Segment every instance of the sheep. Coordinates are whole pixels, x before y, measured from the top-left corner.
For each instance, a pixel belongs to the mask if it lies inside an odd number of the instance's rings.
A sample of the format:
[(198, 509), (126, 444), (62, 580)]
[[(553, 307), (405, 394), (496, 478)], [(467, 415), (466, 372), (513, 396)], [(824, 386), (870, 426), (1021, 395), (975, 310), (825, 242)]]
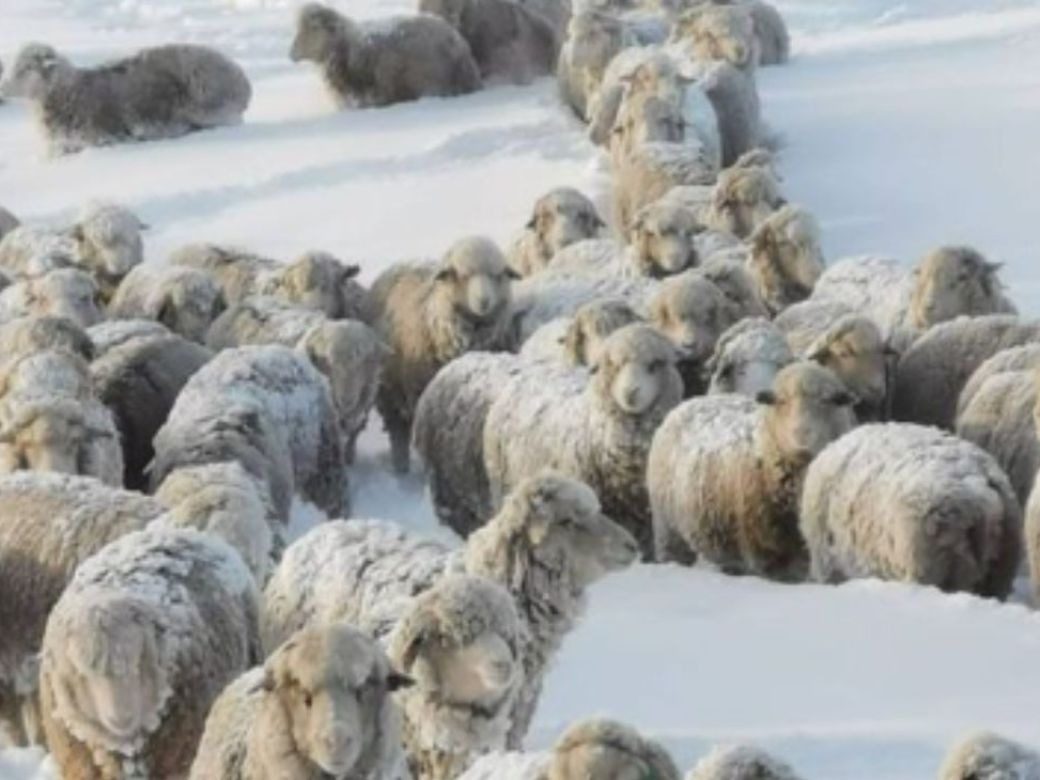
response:
[(261, 660), (258, 638), (258, 599), (253, 578), (236, 553), (221, 540), (190, 530), (151, 529), (130, 533), (113, 542), (81, 564), (48, 618), (41, 654), (40, 688), (44, 730), (48, 746), (62, 777), (177, 777), (188, 773), (210, 706), (227, 683)]
[(556, 31), (549, 20), (522, 4), (506, 0), (419, 0), (419, 11), (437, 16), (445, 20), (462, 35), (469, 47), (485, 83), (528, 84), (535, 78), (553, 73), (561, 43)]
[(326, 322), (327, 318), (320, 312), (291, 305), (271, 296), (247, 297), (237, 303), (232, 303), (213, 321), (206, 335), (206, 344), (213, 352), (246, 345), (279, 344), (286, 346), (295, 346), (309, 330)]
[[(20, 221), (17, 217), (4, 207), (0, 206), (0, 240), (20, 225)], [(1, 76), (3, 71), (0, 71)]]
[(47, 44), (31, 43), (20, 51), (11, 74), (1, 90), (5, 95), (23, 97), (32, 101), (53, 153), (61, 154), (79, 151), (85, 147), (180, 136), (197, 130), (239, 123), (251, 100), (251, 86), (242, 68), (215, 50), (204, 46), (181, 44), (143, 49), (134, 56), (88, 69), (78, 68)]
[(99, 359), (110, 350), (123, 345), (136, 338), (152, 338), (169, 336), (171, 332), (166, 326), (153, 320), (141, 319), (131, 320), (111, 320), (99, 323), (85, 330), (94, 347), (94, 358)]
[(685, 780), (800, 780), (799, 775), (787, 764), (762, 750), (748, 744), (735, 744), (716, 747), (699, 761), (696, 765), (686, 776)]
[(682, 380), (676, 368), (676, 350), (666, 338), (647, 325), (633, 324), (617, 330), (605, 340), (590, 375), (541, 363), (531, 363), (503, 386), (489, 408), (484, 427), (483, 450), (493, 505), (499, 506), (507, 493), (525, 479), (549, 467), (588, 483), (597, 493), (608, 515), (614, 518), (638, 540), (645, 556), (651, 552), (650, 522), (644, 477), (647, 452), (654, 429), (682, 396)]
[(122, 484), (131, 489), (144, 490), (148, 483), (147, 468), (154, 457), (153, 438), (167, 418), (179, 393), (191, 377), (211, 359), (212, 353), (204, 347), (171, 333), (163, 336), (137, 338), (109, 350), (91, 365), (92, 384), (97, 397), (112, 412), (122, 446), (124, 466)]
[(953, 430), (959, 393), (973, 373), (986, 359), (1007, 348), (1040, 341), (1040, 322), (1022, 322), (1018, 317), (1006, 315), (991, 315), (958, 319), (936, 325), (924, 333), (902, 354), (896, 366), (892, 390), (892, 419), (930, 425)]
[(939, 772), (939, 780), (1038, 780), (1040, 776), (1040, 754), (1026, 746), (992, 733), (980, 732), (963, 737), (946, 754)]
[(864, 425), (823, 449), (808, 468), (802, 493), (800, 527), (810, 554), (811, 577), (818, 582), (837, 583), (851, 578), (872, 577), (931, 585), (946, 591), (966, 591), (1002, 599), (1010, 593), (1021, 552), (1022, 512), (1009, 482), (994, 459), (977, 446), (934, 428), (903, 423), (875, 423)]
[(959, 395), (957, 405), (957, 418), (972, 403), (975, 397), (991, 378), (1005, 373), (1032, 370), (1040, 367), (1040, 343), (1027, 343), (1001, 350), (981, 363), (964, 385)]
[(41, 276), (17, 282), (0, 291), (0, 322), (6, 322), (16, 318), (31, 315), (48, 315), (64, 317), (85, 328), (100, 322), (104, 317), (100, 304), (100, 292), (89, 274), (74, 268), (59, 268), (46, 272)]
[(327, 90), (340, 105), (380, 106), (432, 96), (455, 96), (476, 91), (481, 85), (480, 72), (467, 43), (460, 33), (440, 17), (425, 14), (409, 17), (396, 17), (360, 25), (325, 5), (311, 2), (300, 7), (297, 29), (289, 54), (292, 62), (313, 61), (320, 67)]
[(547, 323), (534, 332), (522, 345), (520, 355), (527, 358), (557, 360), (565, 365), (577, 367), (593, 365), (604, 339), (620, 327), (641, 321), (641, 317), (625, 300), (618, 298), (604, 298), (593, 301), (578, 308), (573, 317), (562, 317)]
[(390, 268), (376, 279), (371, 290), (377, 317), (377, 331), (392, 353), (385, 362), (376, 403), (390, 439), (392, 462), (395, 472), (406, 473), (409, 469), (409, 443), (415, 407), (423, 390), (438, 370), (449, 361), (470, 350), (501, 350), (513, 347), (511, 291), (511, 280), (515, 275), (508, 267), (500, 250), (488, 238), (468, 237), (453, 244), (439, 264), (401, 264)]
[(556, 254), (565, 247), (579, 241), (598, 237), (605, 225), (591, 200), (577, 190), (569, 187), (559, 187), (548, 192), (535, 202), (532, 215), (523, 232), (513, 243), (506, 255), (507, 263), (519, 276), (527, 276), (545, 269)]
[(561, 97), (579, 119), (589, 120), (588, 108), (603, 81), (605, 73), (612, 59), (623, 50), (637, 45), (638, 41), (631, 27), (615, 15), (591, 8), (583, 8), (572, 16), (568, 25), (566, 38), (558, 58), (557, 77)]
[(327, 380), (304, 356), (286, 347), (271, 345), (243, 347), (221, 352), (192, 375), (177, 397), (166, 424), (156, 435), (155, 448), (158, 459), (160, 439), (171, 424), (176, 434), (192, 435), (180, 426), (190, 425), (214, 406), (214, 399), (256, 401), (264, 408), (288, 445), (293, 471), (293, 484), (301, 496), (333, 517), (340, 516), (347, 509), (346, 475), (340, 431)]
[(781, 369), (796, 359), (783, 335), (771, 322), (763, 318), (748, 318), (740, 321), (724, 332), (718, 340), (713, 353), (707, 363), (707, 372), (710, 376), (708, 394), (735, 393), (753, 398), (772, 387), (774, 379)]
[(656, 742), (641, 735), (633, 728), (619, 722), (602, 718), (589, 718), (571, 725), (558, 739), (548, 754), (520, 757), (525, 760), (518, 771), (516, 754), (491, 754), (478, 760), (459, 780), (583, 780), (587, 778), (610, 778), (614, 780), (634, 780), (645, 778), (656, 780), (679, 780), (679, 771), (665, 749)]
[[(760, 297), (774, 314), (809, 297), (817, 281), (824, 272), (825, 262), (821, 251), (819, 229), (815, 220), (809, 212), (799, 207), (789, 204), (781, 206), (762, 220), (754, 229), (749, 239), (750, 249), (747, 264), (758, 287)], [(741, 227), (740, 223), (735, 223), (733, 227)]]
[(762, 0), (749, 0), (746, 4), (750, 10), (759, 47), (759, 65), (768, 66), (785, 64), (790, 59), (790, 36), (785, 21), (775, 6)]
[[(775, 176), (766, 168), (759, 166), (729, 168), (721, 172), (712, 187), (679, 187), (664, 194), (665, 199), (685, 206), (694, 212), (701, 224), (708, 228), (731, 234), (739, 238), (749, 239), (771, 218), (775, 218), (769, 229), (763, 232), (759, 241), (759, 252), (765, 257), (785, 240), (803, 251), (820, 266), (818, 228), (810, 215), (802, 209), (794, 207), (784, 210), (786, 204)], [(761, 289), (769, 286), (760, 284)], [(756, 243), (752, 240), (752, 250)]]
[(32, 315), (14, 319), (0, 325), (0, 360), (5, 362), (26, 356), (34, 352), (55, 350), (68, 352), (87, 361), (93, 360), (95, 353), (95, 345), (85, 330), (71, 320), (61, 317), (42, 315)]
[(708, 258), (698, 270), (700, 274), (713, 283), (722, 291), (729, 303), (731, 320), (738, 321), (746, 317), (768, 317), (770, 313), (758, 293), (755, 281), (742, 261), (723, 256), (713, 256)]
[(860, 422), (877, 421), (883, 417), (887, 408), (887, 398), (890, 351), (884, 342), (880, 331), (874, 321), (861, 315), (849, 314), (837, 319), (804, 350), (803, 356), (831, 370), (857, 398), (854, 410)]
[(646, 476), (652, 511), (656, 560), (692, 564), (698, 555), (731, 574), (753, 574), (783, 581), (801, 581), (807, 570), (807, 554), (797, 526), (797, 506), (801, 482), (809, 462), (825, 445), (853, 427), (852, 396), (834, 375), (818, 365), (799, 360), (780, 370), (771, 389), (751, 400), (742, 396), (719, 395), (690, 400), (675, 408), (657, 430), (650, 448)]
[(683, 51), (696, 61), (723, 61), (746, 73), (753, 73), (759, 63), (761, 55), (759, 40), (755, 33), (755, 24), (750, 9), (741, 3), (725, 4), (704, 3), (682, 14), (672, 26), (671, 41), (680, 43)]
[[(521, 483), (506, 499), (500, 511), (471, 536), (458, 556), (432, 541), (412, 536), (393, 524), (357, 521), (325, 523), (291, 545), (265, 592), (265, 642), (269, 647), (300, 625), (343, 619), (365, 622), (368, 615), (379, 612), (380, 605), (401, 601), (426, 590), (449, 573), (458, 570), (499, 583), (510, 592), (529, 633), (521, 654), (524, 682), (516, 697), (509, 732), (509, 745), (518, 746), (527, 730), (551, 659), (584, 610), (586, 588), (606, 574), (630, 566), (639, 551), (630, 533), (601, 513), (598, 499), (588, 486), (549, 470)], [(318, 581), (321, 572), (336, 571), (335, 579)]]
[(400, 717), (390, 694), (411, 684), (411, 680), (393, 670), (383, 650), (367, 635), (343, 623), (301, 630), (279, 647), (263, 665), (240, 676), (219, 695), (210, 711), (189, 778), (193, 780), (316, 780), (322, 777), (347, 777), (359, 780), (410, 780), (401, 746)]
[(840, 301), (828, 300), (819, 300), (812, 297), (786, 307), (773, 318), (773, 323), (785, 336), (792, 351), (797, 354), (804, 355), (810, 346), (839, 320), (848, 315), (854, 315), (855, 311), (852, 307)]
[(124, 278), (110, 301), (108, 312), (111, 319), (150, 319), (158, 321), (175, 333), (197, 343), (203, 343), (209, 326), (226, 308), (226, 300), (219, 286), (208, 273), (191, 268), (166, 264), (143, 264), (135, 267)]

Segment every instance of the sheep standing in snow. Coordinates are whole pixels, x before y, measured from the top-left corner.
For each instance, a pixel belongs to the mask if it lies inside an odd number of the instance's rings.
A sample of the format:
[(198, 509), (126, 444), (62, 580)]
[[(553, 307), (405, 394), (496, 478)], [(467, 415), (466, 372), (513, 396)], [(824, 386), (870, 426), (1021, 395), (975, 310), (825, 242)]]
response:
[(371, 638), (343, 623), (302, 629), (276, 650), (263, 666), (249, 671), (230, 684), (213, 704), (191, 771), (192, 780), (309, 780), (322, 777), (340, 777), (358, 780), (409, 780), (401, 745), (400, 718), (390, 694), (412, 682), (392, 669), (382, 649)]
[(481, 87), (480, 73), (466, 40), (452, 26), (439, 17), (426, 14), (409, 17), (398, 17), (360, 25), (327, 6), (312, 2), (304, 5), (299, 12), (296, 35), (290, 50), (290, 58), (295, 62), (309, 60), (319, 64), (327, 88), (335, 99), (343, 105), (353, 103), (361, 107), (380, 106), (432, 96), (452, 96), (473, 92)]
[(964, 737), (952, 747), (945, 757), (938, 776), (939, 780), (1035, 780), (1040, 777), (1040, 754), (1026, 746), (991, 733), (981, 732)]
[(875, 577), (932, 585), (947, 591), (967, 591), (1004, 599), (1010, 590), (1021, 556), (1021, 510), (1009, 482), (994, 459), (980, 448), (936, 429), (908, 424), (873, 424), (863, 426), (824, 449), (808, 468), (802, 495), (800, 527), (810, 553), (812, 578), (822, 582), (840, 582), (850, 578)]
[(528, 84), (535, 78), (553, 73), (561, 43), (549, 20), (521, 3), (516, 3), (511, 0), (419, 0), (419, 12), (432, 14), (442, 18), (458, 31), (467, 42), (484, 81), (490, 84), (498, 82), (518, 84)]
[(226, 300), (219, 287), (207, 272), (190, 268), (166, 264), (141, 264), (132, 269), (121, 282), (109, 305), (109, 317), (113, 319), (150, 319), (158, 321), (175, 333), (197, 343), (203, 343), (208, 329), (212, 323), (226, 308)]
[(707, 366), (710, 379), (708, 390), (710, 394), (734, 393), (753, 398), (772, 387), (775, 378), (779, 371), (795, 359), (782, 333), (769, 321), (763, 318), (745, 318), (724, 332), (718, 340)]
[(85, 328), (100, 322), (104, 317), (100, 303), (100, 293), (90, 274), (74, 268), (57, 268), (38, 277), (24, 279), (0, 290), (0, 322), (6, 322), (19, 317), (34, 315), (48, 315), (66, 318)]
[(240, 122), (251, 98), (251, 84), (240, 67), (217, 51), (203, 46), (180, 44), (145, 49), (129, 58), (88, 69), (78, 68), (48, 45), (33, 43), (22, 49), (2, 92), (31, 99), (53, 150), (57, 153), (75, 152), (90, 146), (173, 137), (197, 130)]
[(682, 399), (682, 380), (675, 366), (675, 349), (667, 339), (649, 326), (637, 324), (621, 328), (606, 339), (590, 374), (532, 362), (502, 387), (489, 409), (484, 427), (484, 455), (493, 503), (500, 505), (508, 491), (548, 467), (588, 483), (602, 500), (605, 512), (631, 532), (647, 556), (651, 550), (651, 533), (645, 482), (646, 455), (653, 432), (669, 410)]
[(210, 705), (229, 682), (260, 660), (257, 626), (258, 604), (254, 580), (236, 553), (220, 541), (194, 531), (154, 529), (128, 534), (102, 549), (81, 565), (49, 616), (43, 642), (40, 683), (43, 722), (48, 746), (62, 777), (182, 777), (190, 767)]
[(580, 119), (588, 119), (588, 109), (590, 102), (599, 89), (610, 61), (622, 50), (636, 45), (638, 41), (632, 30), (622, 20), (611, 14), (592, 8), (583, 8), (573, 15), (568, 25), (566, 39), (560, 52), (557, 68), (557, 77), (561, 95), (564, 101)]
[(383, 273), (371, 287), (377, 315), (377, 330), (391, 351), (384, 368), (376, 404), (390, 438), (393, 466), (400, 474), (409, 471), (409, 443), (415, 407), (424, 388), (443, 365), (467, 351), (504, 349), (512, 346), (511, 271), (499, 249), (487, 238), (471, 237), (455, 242), (439, 265), (398, 265)]
[(786, 763), (751, 745), (738, 744), (718, 747), (702, 758), (686, 776), (685, 780), (799, 780), (797, 773)]
[(586, 196), (573, 188), (559, 187), (540, 197), (535, 203), (532, 215), (524, 231), (514, 242), (507, 253), (507, 263), (518, 275), (527, 276), (545, 269), (556, 254), (565, 247), (579, 241), (597, 237), (605, 226), (594, 205)]
[(747, 573), (796, 582), (806, 575), (806, 549), (798, 531), (797, 506), (803, 475), (814, 455), (853, 426), (852, 396), (832, 373), (812, 363), (796, 362), (779, 371), (771, 390), (760, 394), (755, 401), (741, 396), (722, 395), (690, 400), (673, 410), (658, 429), (650, 449), (646, 478), (652, 507), (654, 540), (657, 560), (692, 563), (699, 554), (729, 573)]
[(562, 317), (545, 324), (533, 333), (524, 343), (520, 352), (521, 357), (537, 360), (554, 360), (568, 366), (579, 367), (594, 365), (603, 341), (616, 330), (627, 325), (640, 322), (642, 318), (625, 300), (617, 298), (601, 298), (579, 307), (572, 317)]

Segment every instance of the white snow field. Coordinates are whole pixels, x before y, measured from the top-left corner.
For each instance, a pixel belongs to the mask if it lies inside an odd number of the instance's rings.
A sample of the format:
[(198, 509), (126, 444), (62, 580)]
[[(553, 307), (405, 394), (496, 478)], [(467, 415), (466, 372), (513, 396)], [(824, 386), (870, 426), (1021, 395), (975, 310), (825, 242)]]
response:
[[(565, 182), (604, 197), (603, 163), (556, 99), (552, 81), (382, 109), (339, 113), (330, 108), (315, 72), (287, 61), (294, 4), (280, 0), (1, 0), (0, 56), (8, 66), (22, 42), (45, 39), (81, 63), (100, 61), (148, 44), (178, 40), (209, 42), (236, 56), (254, 79), (255, 100), (243, 126), (165, 142), (88, 151), (68, 158), (48, 159), (25, 106), (0, 106), (0, 203), (27, 220), (62, 220), (93, 196), (123, 201), (150, 223), (148, 258), (160, 263), (172, 247), (193, 240), (233, 242), (285, 259), (306, 248), (324, 248), (362, 265), (367, 279), (396, 259), (439, 255), (456, 237), (483, 232), (504, 243), (522, 225), (537, 194)], [(906, 780), (933, 777), (947, 744), (963, 731), (985, 726), (1040, 747), (1040, 617), (1026, 608), (899, 585), (863, 582), (840, 587), (784, 586), (697, 569), (640, 566), (595, 588), (586, 621), (569, 639), (547, 685), (531, 739), (532, 748), (544, 747), (573, 719), (595, 714), (616, 716), (665, 741), (685, 770), (716, 741), (752, 740), (784, 757), (809, 780)], [(1027, 314), (1040, 312), (1040, 246), (1034, 238), (1040, 216), (1040, 2), (1002, 0), (776, 0), (793, 31), (796, 52), (792, 64), (759, 72), (765, 117), (783, 141), (781, 167), (787, 196), (820, 216), (829, 257), (871, 251), (911, 261), (934, 243), (970, 242), (1004, 264), (1011, 294)], [(362, 459), (354, 477), (357, 515), (399, 520), (425, 532), (438, 533), (418, 477), (401, 482), (386, 471), (386, 440), (374, 422), (362, 441)], [(0, 780), (51, 777), (37, 750), (0, 752)], [(343, 0), (342, 10), (364, 17), (409, 10), (404, 0)]]

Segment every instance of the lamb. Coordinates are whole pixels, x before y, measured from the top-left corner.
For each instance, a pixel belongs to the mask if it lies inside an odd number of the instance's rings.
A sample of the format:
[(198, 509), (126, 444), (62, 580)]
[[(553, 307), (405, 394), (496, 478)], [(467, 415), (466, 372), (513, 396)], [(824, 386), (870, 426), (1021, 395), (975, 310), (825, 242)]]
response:
[(692, 59), (703, 61), (723, 61), (744, 72), (753, 73), (761, 58), (761, 51), (752, 14), (749, 8), (741, 3), (723, 4), (704, 3), (680, 15), (672, 27), (671, 41), (681, 42), (682, 50), (690, 55)]
[(122, 484), (131, 489), (144, 490), (148, 484), (147, 468), (154, 457), (153, 438), (167, 418), (179, 393), (188, 381), (212, 356), (210, 351), (175, 334), (170, 333), (162, 336), (137, 338), (108, 351), (91, 365), (93, 387), (98, 399), (112, 412), (122, 445), (124, 466)]
[(35, 278), (25, 279), (11, 285), (0, 291), (0, 322), (6, 322), (16, 318), (31, 315), (47, 315), (64, 317), (85, 328), (100, 322), (104, 317), (100, 305), (100, 292), (89, 274), (74, 268), (57, 268)]
[(290, 59), (295, 62), (311, 60), (320, 66), (327, 89), (340, 105), (356, 104), (360, 107), (380, 106), (432, 96), (448, 97), (474, 92), (481, 87), (480, 71), (463, 36), (442, 18), (426, 14), (409, 17), (394, 17), (374, 23), (360, 25), (322, 4), (312, 2), (304, 5), (299, 12), (296, 35), (290, 50)]
[(718, 746), (700, 760), (697, 764), (686, 776), (685, 780), (799, 780), (799, 776), (788, 764), (753, 746), (742, 744)]
[(852, 396), (832, 373), (816, 364), (800, 361), (786, 366), (777, 374), (771, 390), (759, 394), (754, 401), (742, 396), (717, 395), (688, 401), (671, 411), (654, 436), (649, 454), (646, 478), (652, 510), (654, 543), (657, 560), (692, 564), (699, 555), (731, 574), (753, 574), (783, 581), (801, 581), (807, 572), (807, 554), (797, 526), (799, 489), (810, 460), (826, 445), (853, 427)]
[(981, 732), (966, 736), (954, 745), (947, 754), (939, 771), (939, 780), (1038, 780), (1040, 776), (1040, 754), (1029, 747), (991, 733)]
[(197, 130), (239, 123), (251, 100), (251, 84), (239, 66), (212, 48), (194, 45), (178, 44), (144, 49), (132, 57), (88, 69), (78, 68), (48, 45), (33, 42), (22, 49), (2, 90), (5, 95), (25, 97), (32, 100), (53, 152), (60, 154), (79, 151), (85, 147), (180, 136)]
[(535, 203), (532, 215), (522, 234), (515, 240), (507, 253), (507, 263), (519, 276), (527, 276), (545, 269), (556, 254), (565, 247), (579, 241), (598, 237), (605, 225), (594, 204), (584, 195), (571, 187), (560, 187), (552, 190), (539, 198)]
[(17, 217), (4, 207), (0, 206), (0, 240), (20, 225), (20, 221)]
[(87, 361), (94, 360), (95, 348), (93, 341), (85, 330), (69, 319), (44, 315), (31, 315), (12, 320), (0, 326), (0, 355), (5, 363), (28, 355), (35, 352), (56, 350), (68, 352)]
[(124, 278), (110, 301), (108, 312), (111, 319), (152, 319), (164, 324), (175, 333), (197, 343), (203, 343), (209, 326), (226, 309), (226, 300), (219, 286), (205, 271), (169, 264), (143, 264), (135, 267)]
[(400, 717), (390, 694), (411, 684), (410, 679), (394, 671), (381, 648), (367, 635), (343, 623), (301, 630), (276, 650), (263, 666), (250, 670), (231, 683), (213, 703), (189, 777), (195, 780), (316, 780), (321, 777), (347, 777), (359, 780), (410, 780), (401, 746)]
[(152, 338), (169, 336), (171, 332), (166, 326), (153, 320), (141, 319), (132, 320), (110, 320), (96, 324), (86, 330), (88, 336), (94, 347), (94, 358), (98, 359), (111, 350), (137, 338)]
[(590, 374), (533, 362), (503, 386), (489, 408), (483, 434), (483, 449), (493, 504), (499, 506), (507, 493), (522, 481), (548, 467), (588, 483), (596, 492), (609, 516), (616, 518), (639, 542), (645, 556), (651, 552), (650, 520), (644, 478), (647, 452), (653, 432), (670, 409), (682, 399), (682, 380), (675, 366), (676, 354), (670, 342), (648, 325), (634, 324), (615, 331), (604, 343)]
[[(485, 578), (504, 586), (511, 594), (529, 633), (520, 656), (525, 677), (511, 716), (509, 745), (518, 746), (527, 730), (550, 661), (584, 609), (586, 588), (606, 574), (629, 566), (639, 552), (633, 537), (601, 512), (598, 499), (588, 486), (548, 470), (522, 483), (506, 499), (500, 511), (472, 535), (457, 556), (435, 542), (410, 535), (394, 524), (356, 521), (325, 523), (291, 545), (265, 592), (265, 641), (269, 646), (301, 625), (343, 619), (363, 622), (385, 604), (402, 601), (427, 590), (453, 570)], [(335, 577), (321, 579), (323, 572), (336, 572)]]
[(565, 317), (554, 320), (541, 327), (525, 341), (520, 351), (521, 356), (531, 359), (546, 359), (559, 361), (563, 364), (576, 367), (592, 365), (596, 360), (603, 341), (612, 333), (623, 326), (639, 322), (641, 318), (627, 302), (618, 298), (605, 298), (593, 301), (578, 308), (573, 317)]
[(591, 8), (583, 8), (572, 16), (568, 25), (566, 38), (558, 58), (557, 76), (561, 97), (579, 119), (589, 120), (589, 106), (599, 89), (611, 60), (623, 50), (637, 45), (638, 41), (632, 29), (615, 15)]
[(708, 394), (736, 393), (751, 398), (770, 389), (778, 372), (796, 359), (782, 333), (769, 321), (763, 318), (748, 318), (738, 322), (723, 333), (715, 345), (715, 349), (707, 363), (707, 372), (710, 376)]
[(409, 471), (409, 443), (415, 407), (423, 390), (438, 370), (449, 361), (470, 350), (496, 351), (512, 347), (511, 279), (515, 274), (509, 269), (501, 252), (488, 238), (470, 237), (454, 243), (439, 264), (403, 264), (392, 267), (377, 278), (372, 287), (372, 296), (377, 316), (377, 332), (392, 351), (384, 366), (376, 404), (389, 434), (393, 467), (399, 474)]
[(809, 466), (802, 494), (800, 528), (810, 553), (812, 579), (833, 584), (852, 578), (873, 577), (935, 586), (945, 591), (966, 591), (1003, 600), (1010, 592), (1020, 559), (1022, 526), (1021, 509), (1008, 480), (995, 460), (980, 448), (934, 428), (898, 423), (864, 425), (824, 449)]
[(991, 315), (958, 319), (936, 325), (924, 333), (902, 355), (896, 367), (892, 391), (892, 419), (930, 425), (953, 430), (959, 393), (976, 369), (988, 358), (1007, 348), (1040, 341), (1040, 322), (1022, 322), (1018, 317), (1006, 315)]
[(346, 475), (340, 431), (327, 380), (318, 372), (304, 356), (286, 347), (272, 345), (244, 347), (221, 352), (191, 376), (177, 397), (166, 424), (156, 435), (155, 449), (158, 462), (161, 439), (172, 434), (192, 436), (193, 422), (211, 410), (217, 397), (227, 404), (239, 399), (259, 402), (288, 446), (293, 470), (293, 484), (302, 497), (335, 518), (346, 511)]
[(679, 772), (672, 759), (661, 745), (641, 735), (631, 727), (615, 721), (599, 718), (590, 718), (573, 724), (559, 738), (549, 754), (524, 755), (520, 767), (515, 754), (491, 754), (478, 760), (459, 780), (583, 780), (587, 778), (652, 778), (656, 780), (679, 780)]
[(153, 529), (130, 533), (113, 542), (81, 564), (48, 618), (41, 656), (40, 688), (44, 729), (48, 746), (62, 777), (177, 777), (187, 773), (202, 732), (206, 713), (225, 685), (260, 660), (257, 623), (258, 603), (254, 580), (236, 553), (219, 540), (196, 531)]
[(419, 12), (435, 15), (445, 20), (462, 35), (469, 47), (485, 83), (528, 84), (535, 78), (553, 73), (561, 43), (556, 31), (549, 20), (522, 4), (506, 0), (419, 0)]

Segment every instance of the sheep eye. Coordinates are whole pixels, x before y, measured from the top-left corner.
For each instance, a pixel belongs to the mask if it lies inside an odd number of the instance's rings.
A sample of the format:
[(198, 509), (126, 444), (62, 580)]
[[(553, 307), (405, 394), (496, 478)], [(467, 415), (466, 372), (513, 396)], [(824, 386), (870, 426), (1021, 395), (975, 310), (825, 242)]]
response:
[(304, 691), (303, 694), (303, 702), (306, 708), (311, 708), (313, 703), (313, 699), (311, 693)]

